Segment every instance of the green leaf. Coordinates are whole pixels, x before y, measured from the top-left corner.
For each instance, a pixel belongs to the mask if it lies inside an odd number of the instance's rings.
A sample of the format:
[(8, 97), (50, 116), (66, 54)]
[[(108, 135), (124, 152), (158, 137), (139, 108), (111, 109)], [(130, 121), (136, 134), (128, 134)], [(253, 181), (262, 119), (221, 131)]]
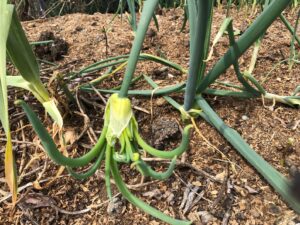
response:
[(67, 169), (71, 176), (72, 176), (77, 179), (81, 180), (86, 179), (94, 174), (101, 165), (101, 163), (104, 157), (105, 153), (105, 148), (103, 148), (99, 156), (93, 165), (87, 171), (83, 173), (79, 173), (75, 172), (72, 168), (68, 167), (67, 168)]
[(55, 103), (54, 99), (47, 101), (42, 103), (43, 106), (48, 113), (51, 117), (58, 125), (61, 129), (63, 126), (63, 120), (59, 111)]
[(176, 161), (177, 157), (175, 156), (172, 160), (168, 169), (164, 172), (157, 172), (154, 170), (141, 159), (135, 162), (134, 165), (136, 165), (140, 171), (141, 171), (144, 176), (148, 176), (154, 178), (154, 179), (163, 180), (167, 179), (172, 175), (176, 165)]
[(210, 60), (211, 60), (212, 54), (213, 54), (214, 46), (218, 43), (220, 39), (223, 35), (227, 29), (232, 20), (231, 18), (225, 18), (225, 19), (222, 24), (220, 28), (213, 41), (213, 44), (212, 44), (210, 52), (207, 59), (205, 60), (206, 62)]
[(11, 27), (9, 31), (9, 34), (7, 42), (7, 51), (9, 55), (11, 60), (25, 80), (33, 85), (36, 90), (43, 99), (45, 101), (49, 101), (49, 96), (48, 92), (42, 83), (40, 79), (40, 73), (39, 66), (37, 62), (34, 54), (24, 32), (21, 25), (16, 12), (14, 9)]
[(17, 176), (16, 169), (11, 140), (10, 127), (9, 123), (8, 110), (7, 88), (6, 67), (6, 44), (12, 16), (14, 7), (8, 4), (3, 0), (1, 0), (0, 3), (0, 107), (0, 119), (7, 138), (6, 148), (5, 155), (5, 177), (8, 185), (12, 194), (13, 205), (15, 204), (17, 199)]
[(132, 28), (135, 33), (137, 29), (136, 13), (135, 4), (135, 0), (127, 0), (128, 7), (131, 15), (129, 17), (129, 21)]
[(139, 134), (137, 129), (133, 129), (134, 133), (134, 136), (139, 146), (141, 146), (145, 151), (154, 156), (167, 159), (171, 159), (176, 156), (179, 156), (188, 148), (189, 144), (190, 129), (192, 128), (192, 125), (189, 125), (185, 127), (183, 132), (181, 144), (176, 148), (174, 150), (168, 151), (158, 150), (154, 148), (149, 145), (143, 140)]
[(196, 93), (197, 86), (202, 79), (205, 71), (206, 63), (204, 60), (207, 58), (207, 54), (210, 41), (211, 27), (213, 12), (213, 0), (188, 0), (189, 8), (190, 34), (190, 50), (189, 73), (188, 78), (186, 84), (186, 89), (184, 97), (184, 110), (188, 111), (192, 108), (194, 100)]
[[(266, 30), (281, 13), (288, 6), (290, 2), (289, 0), (275, 0), (277, 1), (272, 1), (256, 19), (233, 46), (231, 46), (225, 54), (214, 66), (208, 73), (199, 85), (197, 89), (197, 93), (201, 93), (211, 84), (223, 73), (254, 43)], [(238, 51), (234, 50), (238, 48)]]
[(61, 129), (63, 126), (63, 120), (61, 115), (53, 99), (48, 99), (48, 101), (45, 101), (43, 97), (41, 96), (39, 91), (37, 90), (36, 90), (35, 86), (28, 82), (21, 76), (7, 76), (7, 84), (8, 86), (17, 87), (30, 91), (40, 102), (43, 106), (47, 112), (51, 117), (58, 125)]
[[(127, 94), (129, 95), (144, 96), (155, 96), (166, 95), (172, 93), (184, 91), (183, 90), (185, 86), (185, 83), (180, 83), (175, 85), (164, 87), (157, 87), (156, 89), (150, 90), (129, 90)], [(110, 89), (96, 89), (100, 92), (105, 93), (116, 93), (120, 92), (118, 90)], [(82, 87), (81, 90), (88, 91), (94, 91), (94, 89), (92, 88), (86, 87)]]
[[(134, 74), (139, 57), (143, 42), (150, 23), (152, 17), (154, 13), (156, 7), (158, 3), (158, 0), (146, 0), (148, 1), (144, 1), (144, 5), (141, 16), (133, 44), (128, 62), (125, 73), (124, 80), (123, 80), (119, 95), (121, 97), (127, 97), (127, 93), (133, 76)], [(133, 0), (127, 0), (130, 1), (135, 1)]]
[(129, 99), (127, 98), (120, 98), (117, 94), (113, 94), (109, 99), (107, 105), (105, 114), (109, 114), (109, 122), (107, 136), (107, 140), (109, 144), (112, 144), (115, 138), (119, 138), (124, 130), (128, 125), (133, 116), (133, 113), (131, 107), (131, 103)]

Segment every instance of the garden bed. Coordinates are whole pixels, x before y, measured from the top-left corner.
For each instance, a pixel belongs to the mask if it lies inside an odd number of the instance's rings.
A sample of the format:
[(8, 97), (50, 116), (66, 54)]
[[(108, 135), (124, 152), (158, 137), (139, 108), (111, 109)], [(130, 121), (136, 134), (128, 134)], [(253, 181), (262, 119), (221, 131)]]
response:
[[(300, 219), (280, 198), (270, 187), (215, 130), (201, 119), (197, 119), (197, 125), (205, 140), (194, 130), (189, 150), (182, 157), (173, 176), (165, 181), (143, 180), (141, 176), (125, 166), (122, 169), (125, 180), (139, 197), (167, 214), (177, 218), (186, 218), (200, 224), (207, 220), (211, 224), (219, 224), (228, 218), (230, 224), (288, 224), (299, 223)], [(108, 204), (103, 177), (103, 170), (99, 170), (95, 175), (85, 181), (78, 181), (64, 173), (55, 178), (60, 168), (50, 161), (45, 153), (41, 150), (39, 141), (20, 108), (14, 108), (12, 96), (10, 100), (10, 111), (13, 139), (18, 141), (15, 148), (18, 170), (22, 177), (19, 187), (26, 187), (19, 194), (20, 201), (13, 211), (10, 207), (10, 199), (0, 202), (0, 224), (161, 224), (163, 223), (138, 210), (118, 195), (117, 203), (113, 209)], [(66, 75), (105, 58), (129, 53), (133, 37), (133, 33), (125, 17), (116, 19), (108, 26), (114, 15), (106, 14), (73, 14), (60, 17), (24, 22), (23, 26), (30, 41), (39, 41), (42, 33), (52, 32), (56, 38), (63, 40), (67, 43), (68, 48), (61, 59), (52, 56), (52, 50), (43, 52), (51, 55), (41, 62), (43, 80), (58, 101), (61, 111), (64, 116), (65, 130), (69, 143), (67, 147), (69, 155), (76, 156), (80, 155), (93, 145), (94, 135), (98, 136), (101, 132), (106, 95), (101, 99), (97, 93), (77, 92), (79, 104), (69, 103), (63, 92), (57, 78), (59, 74)], [(300, 167), (300, 115), (299, 110), (283, 105), (257, 99), (247, 100), (224, 97), (207, 96), (208, 101), (225, 122), (231, 127), (237, 130), (252, 147), (280, 172), (289, 177)], [(291, 34), (278, 19), (268, 30), (259, 53), (257, 64), (253, 74), (260, 81), (267, 79), (264, 86), (268, 92), (284, 95), (291, 95), (296, 86), (300, 84), (300, 67), (295, 63), (291, 70), (286, 62), (274, 67), (280, 61), (289, 58)], [(183, 125), (179, 114), (161, 97), (146, 98), (142, 97), (131, 97), (141, 132), (147, 141), (154, 146), (167, 149), (174, 147), (180, 142), (180, 135)], [(143, 52), (166, 58), (187, 68), (189, 57), (189, 37), (188, 28), (182, 32), (183, 11), (170, 9), (157, 16), (161, 28), (158, 32), (152, 23), (143, 46)], [(178, 83), (186, 79), (186, 75), (152, 62), (140, 62), (134, 75), (147, 74), (161, 87)], [(249, 10), (233, 11), (234, 27), (243, 32), (255, 17)], [(27, 92), (15, 90), (10, 90), (10, 95), (25, 98), (33, 106), (49, 129), (52, 128), (50, 118), (46, 117), (42, 109)], [(0, 199), (9, 191), (4, 181), (4, 133), (1, 129), (0, 188)], [(97, 88), (111, 88), (121, 84), (124, 70), (105, 80)], [(209, 67), (228, 49), (228, 39), (224, 36), (216, 47)], [(71, 89), (101, 75), (105, 70), (77, 78), (67, 85)], [(217, 8), (214, 15), (213, 38), (225, 17), (225, 10)], [(246, 69), (249, 64), (252, 52), (248, 51), (240, 60), (241, 70)], [(231, 67), (219, 80), (237, 82)], [(151, 89), (145, 82), (140, 79), (131, 89)], [(286, 11), (285, 14), (293, 25), (296, 17), (295, 11)], [(196, 192), (193, 201), (185, 202), (184, 195)], [(157, 170), (162, 170), (168, 163), (155, 162)], [(79, 140), (78, 138), (85, 126), (90, 126)], [(174, 96), (180, 103), (183, 99), (181, 93)], [(193, 207), (189, 208), (187, 204), (192, 203), (198, 198)], [(85, 115), (89, 118), (89, 122), (83, 120)], [(119, 191), (113, 186), (114, 195)], [(38, 177), (39, 181), (30, 186)]]

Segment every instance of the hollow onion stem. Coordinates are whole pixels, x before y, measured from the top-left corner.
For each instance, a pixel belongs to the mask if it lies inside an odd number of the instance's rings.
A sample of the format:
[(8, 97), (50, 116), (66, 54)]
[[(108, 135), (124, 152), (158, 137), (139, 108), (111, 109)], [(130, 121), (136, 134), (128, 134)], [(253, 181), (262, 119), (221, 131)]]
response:
[[(290, 0), (277, 0), (272, 2), (243, 34), (235, 44), (234, 46), (231, 46), (224, 56), (221, 58), (209, 72), (205, 78), (201, 82), (201, 83), (197, 89), (197, 93), (201, 93), (211, 84), (224, 72), (253, 44), (266, 30), (288, 5), (290, 2)], [(235, 48), (239, 50), (235, 52)]]
[(129, 89), (138, 60), (144, 39), (151, 20), (156, 7), (159, 1), (160, 0), (148, 0), (144, 2), (144, 5), (140, 21), (139, 22), (136, 34), (130, 54), (127, 67), (126, 68), (124, 79), (119, 93), (119, 98), (123, 98), (127, 97), (127, 93)]

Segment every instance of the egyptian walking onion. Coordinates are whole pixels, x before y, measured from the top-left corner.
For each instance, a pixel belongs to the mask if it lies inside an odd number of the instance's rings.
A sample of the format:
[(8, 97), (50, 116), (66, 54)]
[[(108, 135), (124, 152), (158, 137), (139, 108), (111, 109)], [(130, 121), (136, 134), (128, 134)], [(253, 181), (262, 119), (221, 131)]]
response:
[[(142, 76), (155, 90), (129, 90), (138, 60), (151, 60), (169, 66), (187, 74), (187, 70), (176, 64), (155, 56), (140, 53), (145, 35), (159, 0), (145, 0), (143, 4), (143, 8), (130, 55), (119, 56), (98, 62), (82, 70), (78, 74), (82, 75), (115, 65), (127, 65), (123, 81), (120, 90), (99, 90), (108, 93), (113, 93), (108, 100), (104, 115), (104, 125), (100, 136), (94, 147), (84, 155), (78, 158), (70, 158), (63, 155), (57, 148), (53, 140), (36, 115), (28, 105), (23, 100), (17, 100), (15, 103), (22, 106), (34, 129), (40, 138), (46, 152), (54, 162), (65, 167), (72, 176), (78, 179), (84, 179), (94, 174), (104, 160), (105, 164), (105, 181), (108, 197), (112, 201), (112, 194), (110, 180), (112, 174), (117, 187), (128, 201), (155, 217), (171, 224), (188, 224), (192, 222), (176, 220), (153, 208), (136, 197), (129, 191), (122, 179), (118, 167), (120, 163), (130, 164), (139, 171), (142, 175), (151, 177), (155, 179), (165, 179), (169, 177), (174, 169), (177, 158), (188, 148), (191, 125), (187, 125), (183, 131), (181, 144), (173, 150), (169, 151), (158, 150), (148, 145), (140, 136), (137, 123), (132, 110), (129, 94), (146, 95), (161, 94), (171, 104), (180, 111), (184, 119), (189, 123), (192, 117), (200, 116), (217, 129), (235, 148), (272, 186), (295, 211), (300, 212), (300, 205), (293, 197), (289, 191), (289, 183), (285, 177), (269, 164), (250, 147), (235, 130), (228, 127), (211, 108), (201, 94), (207, 94), (253, 98), (261, 96), (265, 98), (271, 98), (292, 106), (299, 105), (300, 98), (295, 95), (286, 97), (278, 96), (267, 93), (251, 74), (257, 57), (253, 56), (254, 61), (248, 71), (241, 72), (238, 63), (238, 59), (247, 49), (261, 38), (266, 30), (288, 5), (290, 0), (265, 1), (262, 13), (236, 42), (234, 35), (231, 18), (227, 18), (223, 27), (216, 38), (218, 38), (227, 30), (230, 42), (230, 46), (226, 54), (205, 75), (206, 63), (210, 59), (209, 48), (213, 10), (213, 0), (187, 0), (187, 10), (185, 14), (190, 23), (190, 58), (188, 74), (188, 78), (185, 84), (180, 84), (158, 90), (156, 85), (148, 76)], [(28, 48), (13, 43), (22, 43), (12, 37), (8, 43), (7, 50), (12, 61), (19, 70), (22, 77), (12, 79), (21, 79), (16, 86), (28, 89), (43, 103), (49, 100), (39, 78), (39, 71), (34, 56), (23, 64), (14, 53), (19, 48), (31, 52)], [(212, 89), (207, 87), (215, 81), (227, 69), (233, 64), (238, 79), (243, 86), (224, 84), (224, 86), (238, 89), (238, 91)], [(155, 172), (142, 158), (143, 151), (153, 156), (172, 160), (166, 172)], [(167, 95), (173, 92), (185, 92), (183, 107)], [(2, 58), (1, 83), (5, 76), (5, 59)], [(75, 169), (91, 164), (87, 171), (80, 173)], [(78, 89), (85, 91), (91, 91), (90, 86), (85, 84)], [(4, 125), (7, 111), (2, 109), (1, 120)], [(1, 53), (5, 52), (5, 44), (2, 46)], [(1, 102), (7, 98), (1, 94)], [(93, 84), (97, 83), (100, 79), (95, 79)], [(58, 115), (58, 111), (54, 110), (54, 115)], [(23, 65), (27, 70), (20, 70)], [(57, 121), (56, 116), (52, 118)], [(77, 75), (72, 75), (71, 79)]]
[[(182, 221), (171, 218), (158, 210), (153, 208), (136, 197), (130, 192), (122, 180), (118, 167), (118, 163), (131, 163), (131, 166), (136, 168), (142, 175), (161, 180), (166, 179), (172, 174), (175, 167), (177, 157), (181, 155), (188, 147), (191, 126), (187, 125), (184, 129), (181, 143), (178, 147), (171, 151), (164, 151), (153, 148), (146, 143), (139, 134), (138, 125), (133, 113), (130, 99), (127, 97), (130, 84), (137, 63), (144, 38), (156, 6), (159, 0), (152, 0), (150, 1), (145, 1), (141, 17), (126, 69), (125, 75), (120, 92), (112, 95), (108, 100), (104, 115), (104, 124), (102, 132), (95, 146), (86, 154), (78, 158), (69, 158), (63, 155), (57, 148), (53, 140), (36, 115), (26, 103), (21, 100), (17, 100), (16, 104), (21, 105), (28, 117), (34, 129), (37, 133), (41, 140), (45, 150), (51, 159), (58, 164), (65, 166), (71, 175), (79, 179), (84, 179), (94, 174), (100, 166), (102, 161), (105, 160), (105, 181), (108, 197), (112, 201), (112, 195), (110, 179), (112, 175), (119, 190), (129, 201), (151, 215), (171, 224), (190, 224), (190, 221)], [(143, 150), (152, 155), (160, 158), (171, 159), (170, 167), (164, 172), (155, 172), (141, 157)], [(94, 160), (94, 162), (87, 172), (81, 173), (75, 171), (76, 168), (86, 166)]]

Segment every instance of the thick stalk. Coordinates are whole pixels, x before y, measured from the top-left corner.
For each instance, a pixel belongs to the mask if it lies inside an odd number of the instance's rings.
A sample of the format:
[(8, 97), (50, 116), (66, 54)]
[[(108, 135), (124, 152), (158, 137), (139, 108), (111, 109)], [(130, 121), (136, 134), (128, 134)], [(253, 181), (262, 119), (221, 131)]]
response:
[[(239, 39), (234, 46), (230, 47), (226, 54), (224, 55), (210, 71), (198, 87), (197, 92), (201, 93), (211, 84), (224, 72), (253, 44), (266, 30), (272, 23), (290, 3), (290, 0), (276, 0), (271, 3), (253, 23)], [(235, 51), (236, 48), (239, 51)]]
[[(191, 44), (190, 51), (191, 56), (190, 59), (189, 76), (187, 82), (184, 104), (184, 108), (186, 111), (190, 110), (193, 104), (196, 92), (197, 84), (199, 77), (198, 75), (203, 63), (204, 58), (207, 47), (204, 45), (209, 43), (206, 41), (207, 37), (207, 32), (210, 32), (209, 28), (210, 28), (211, 16), (212, 0), (202, 0), (198, 1), (198, 5), (196, 0), (191, 0), (187, 3), (189, 3), (190, 14), (189, 19), (191, 25), (190, 32), (190, 46)], [(196, 11), (191, 9), (192, 5), (197, 7)]]
[(296, 201), (294, 197), (290, 194), (290, 185), (286, 178), (279, 172), (274, 168), (252, 149), (240, 135), (240, 134), (233, 129), (227, 126), (222, 120), (214, 111), (205, 100), (200, 95), (195, 98), (197, 103), (201, 108), (207, 116), (205, 119), (216, 128), (237, 151), (251, 164), (278, 193), (282, 196), (284, 200), (288, 202), (291, 207), (298, 213), (300, 213), (300, 203)]
[(294, 33), (295, 35), (295, 39), (296, 39), (299, 45), (300, 45), (300, 40), (298, 36), (298, 35), (295, 34), (295, 31), (293, 27), (292, 26), (285, 17), (281, 14), (279, 15), (281, 16), (279, 16), (282, 21), (287, 28), (293, 36)]
[[(208, 11), (210, 12), (209, 17), (207, 17), (207, 28), (205, 33), (206, 37), (205, 36), (204, 50), (203, 48), (204, 54), (203, 52), (204, 56), (203, 59), (205, 59), (209, 56), (208, 55), (210, 44), (211, 32), (211, 28), (213, 20), (213, 0), (210, 0), (210, 7)], [(206, 60), (202, 60), (201, 63), (199, 73), (198, 71), (199, 76), (197, 84), (197, 86), (199, 85), (205, 74), (205, 73), (207, 62)]]
[(159, 0), (146, 0), (144, 4), (144, 5), (141, 17), (133, 44), (130, 54), (127, 67), (125, 72), (125, 76), (123, 81), (119, 95), (120, 98), (124, 98), (127, 97), (127, 93), (135, 70), (144, 39), (146, 33), (155, 9), (157, 5)]

